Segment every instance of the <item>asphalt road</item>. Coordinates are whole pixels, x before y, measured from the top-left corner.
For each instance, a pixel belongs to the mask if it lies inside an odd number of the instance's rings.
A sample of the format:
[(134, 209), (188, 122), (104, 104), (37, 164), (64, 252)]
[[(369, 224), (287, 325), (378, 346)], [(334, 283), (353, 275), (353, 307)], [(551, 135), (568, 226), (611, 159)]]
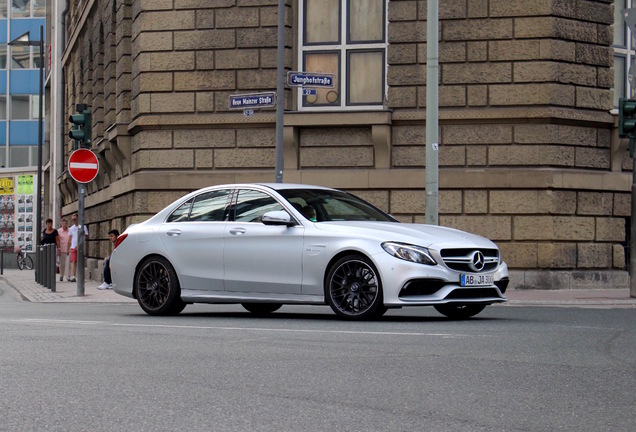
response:
[(146, 316), (137, 305), (31, 303), (19, 300), (11, 289), (0, 284), (0, 430), (13, 431), (508, 431), (633, 431), (636, 423), (636, 309), (545, 308), (496, 306), (488, 308), (474, 320), (450, 322), (430, 308), (391, 310), (379, 321), (356, 323), (338, 321), (327, 307), (284, 307), (269, 318), (255, 318), (238, 306), (196, 305), (187, 307), (179, 317), (159, 318)]

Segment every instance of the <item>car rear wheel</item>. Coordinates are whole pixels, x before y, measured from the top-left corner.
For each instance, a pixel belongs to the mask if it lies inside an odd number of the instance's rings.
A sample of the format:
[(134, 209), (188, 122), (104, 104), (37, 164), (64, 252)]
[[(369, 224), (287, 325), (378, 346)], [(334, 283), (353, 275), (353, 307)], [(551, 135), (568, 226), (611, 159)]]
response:
[(434, 306), (437, 311), (442, 314), (449, 318), (459, 320), (463, 319), (467, 319), (471, 317), (476, 315), (485, 309), (486, 305), (474, 304), (473, 305), (469, 304), (458, 305), (454, 304), (443, 304), (439, 305)]
[(184, 308), (186, 304), (180, 299), (180, 289), (177, 276), (175, 270), (165, 258), (159, 257), (150, 257), (145, 260), (140, 267), (135, 278), (134, 287), (137, 299), (141, 308), (150, 315), (175, 315), (181, 312)]
[(340, 317), (347, 319), (367, 319), (381, 316), (386, 310), (383, 300), (381, 281), (375, 268), (369, 259), (361, 255), (349, 255), (338, 260), (330, 269), (326, 279), (325, 294), (327, 302), (335, 313)]
[(242, 306), (248, 311), (256, 315), (267, 315), (281, 308), (283, 304), (273, 303), (241, 303)]

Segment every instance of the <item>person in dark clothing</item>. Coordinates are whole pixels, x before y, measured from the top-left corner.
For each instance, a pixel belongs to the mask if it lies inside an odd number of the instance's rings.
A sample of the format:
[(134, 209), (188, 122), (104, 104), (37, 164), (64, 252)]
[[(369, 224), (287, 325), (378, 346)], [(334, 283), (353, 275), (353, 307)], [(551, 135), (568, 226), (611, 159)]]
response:
[(57, 230), (53, 228), (53, 222), (50, 218), (45, 221), (46, 227), (42, 232), (41, 239), (41, 245), (52, 244), (56, 244), (56, 250), (59, 255), (60, 248), (60, 242), (58, 232)]
[[(103, 274), (104, 282), (97, 288), (101, 290), (108, 289), (112, 289), (113, 288), (110, 269), (110, 255), (105, 257)], [(109, 233), (109, 241), (114, 245), (119, 235), (119, 231), (113, 228)]]

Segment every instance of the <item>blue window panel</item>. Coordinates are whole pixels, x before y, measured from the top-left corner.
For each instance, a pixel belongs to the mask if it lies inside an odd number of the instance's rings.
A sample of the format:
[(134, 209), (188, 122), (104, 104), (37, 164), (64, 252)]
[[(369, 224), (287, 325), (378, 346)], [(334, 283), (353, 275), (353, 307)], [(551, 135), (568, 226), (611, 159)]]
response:
[(46, 27), (44, 18), (13, 18), (11, 22), (10, 36), (9, 41), (14, 39), (20, 36), (28, 31), (30, 34), (30, 40), (35, 41), (39, 41), (40, 26), (44, 26), (44, 39), (46, 42)]
[(5, 121), (0, 121), (0, 145), (5, 146), (6, 144), (6, 138), (7, 122)]
[(6, 43), (9, 41), (7, 37), (7, 19), (0, 19), (0, 43)]
[(9, 145), (37, 145), (38, 141), (38, 124), (37, 120), (29, 121), (10, 121), (9, 141)]
[(10, 80), (10, 94), (39, 94), (39, 69), (28, 69), (24, 70), (11, 70)]
[[(6, 94), (7, 72), (6, 70), (0, 70), (0, 94)], [(39, 87), (38, 89), (38, 95), (39, 93)]]

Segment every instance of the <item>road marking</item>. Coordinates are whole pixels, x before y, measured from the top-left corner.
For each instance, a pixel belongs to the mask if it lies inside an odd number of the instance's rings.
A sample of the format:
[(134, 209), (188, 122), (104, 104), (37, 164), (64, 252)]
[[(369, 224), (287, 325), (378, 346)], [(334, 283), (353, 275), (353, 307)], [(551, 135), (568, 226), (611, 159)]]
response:
[(332, 330), (302, 329), (268, 328), (260, 327), (235, 327), (213, 326), (193, 326), (177, 325), (155, 324), (112, 323), (101, 321), (88, 321), (72, 320), (50, 319), (2, 319), (0, 322), (11, 323), (40, 324), (64, 324), (87, 325), (101, 325), (115, 327), (150, 328), (181, 329), (230, 331), (278, 332), (281, 333), (301, 333), (324, 334), (362, 335), (385, 336), (405, 336), (428, 337), (455, 338), (486, 337), (491, 335), (479, 335), (444, 333), (404, 332), (362, 331)]

